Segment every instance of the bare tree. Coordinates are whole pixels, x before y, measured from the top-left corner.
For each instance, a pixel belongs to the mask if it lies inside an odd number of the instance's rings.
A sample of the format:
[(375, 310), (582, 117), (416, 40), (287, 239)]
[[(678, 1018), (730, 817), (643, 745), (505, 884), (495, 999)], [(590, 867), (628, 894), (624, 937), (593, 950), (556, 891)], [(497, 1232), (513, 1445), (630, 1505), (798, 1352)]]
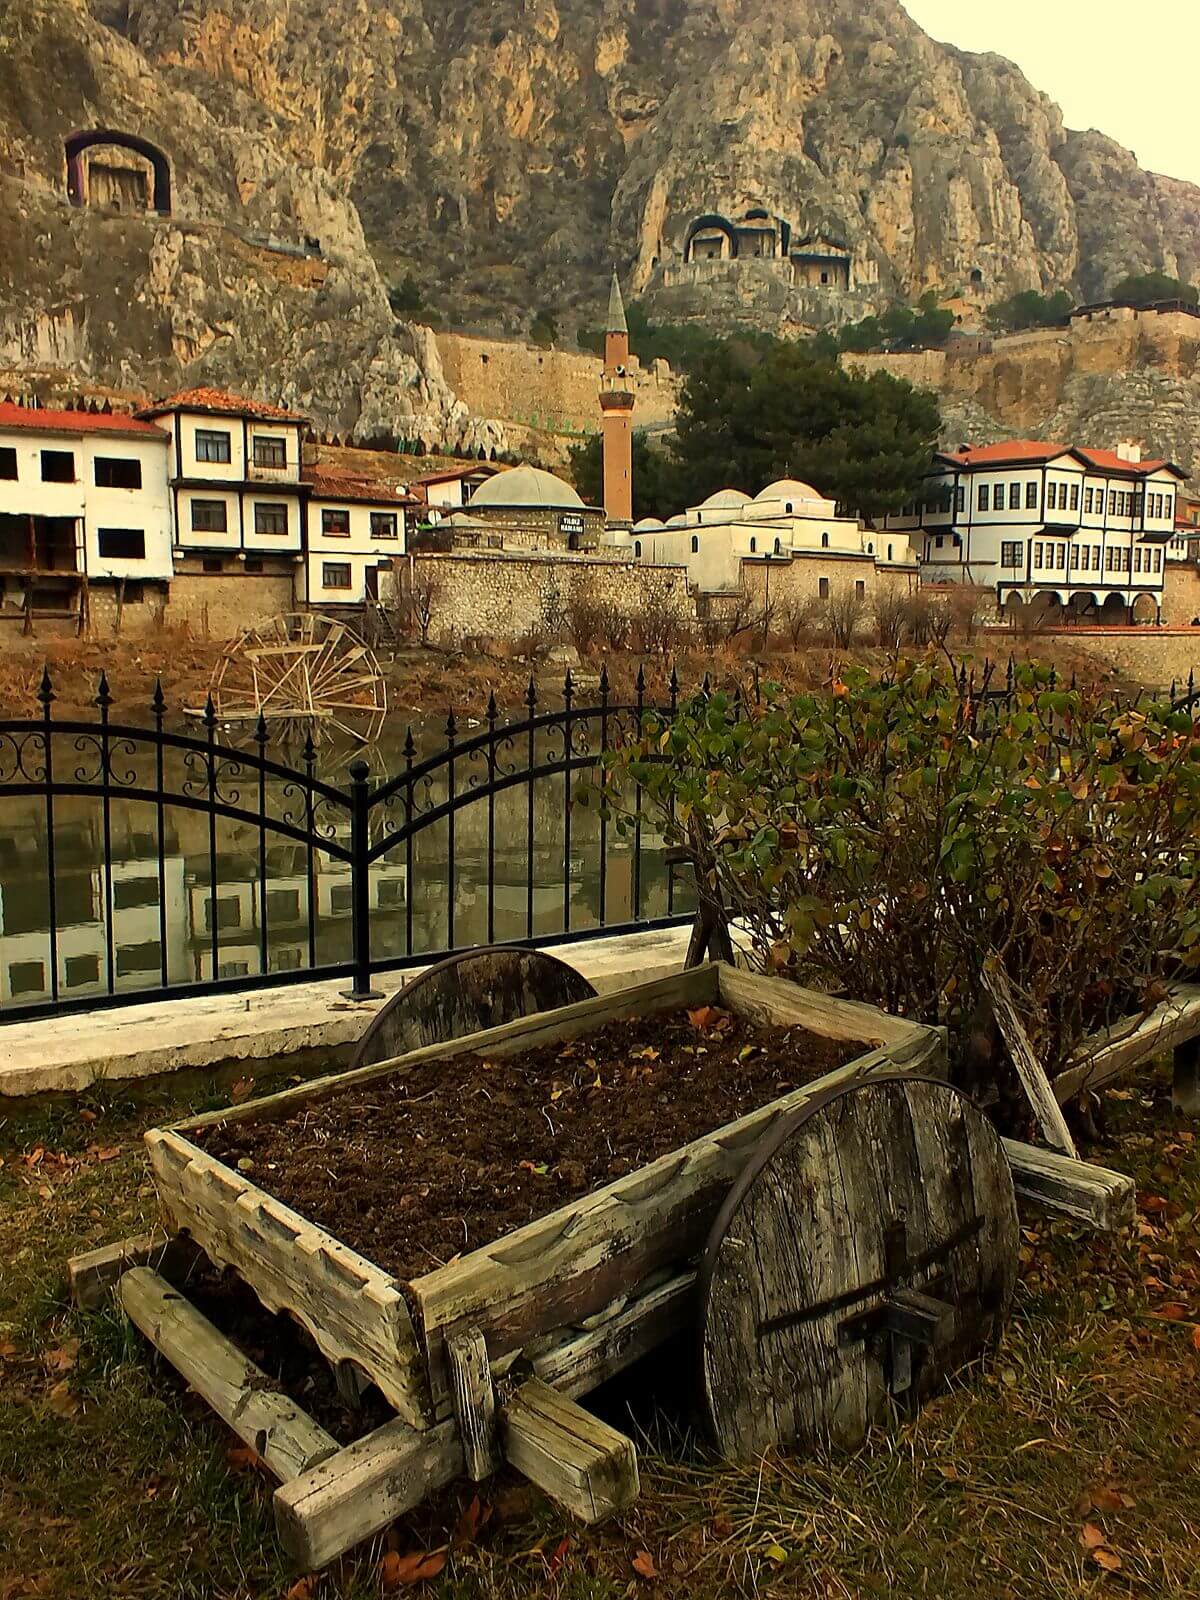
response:
[(789, 596), (778, 606), (778, 615), (781, 630), (788, 639), (793, 649), (797, 649), (812, 638), (817, 615), (817, 605), (814, 597)]
[(825, 606), (825, 621), (832, 635), (834, 645), (840, 649), (849, 648), (854, 641), (865, 607), (865, 599), (854, 584), (845, 582), (832, 589)]
[(392, 582), (380, 599), (379, 610), (397, 636), (417, 637), (423, 648), (429, 645), (432, 625), (444, 593), (441, 573), (421, 570), (415, 563), (403, 563), (394, 569)]
[(648, 653), (669, 654), (685, 642), (690, 632), (686, 619), (681, 615), (674, 584), (668, 576), (658, 577), (646, 572), (640, 598), (640, 611), (634, 622), (632, 633), (637, 647)]
[(874, 604), (874, 613), (879, 643), (882, 648), (892, 651), (898, 650), (903, 640), (908, 611), (909, 597), (892, 589), (881, 589), (877, 594)]

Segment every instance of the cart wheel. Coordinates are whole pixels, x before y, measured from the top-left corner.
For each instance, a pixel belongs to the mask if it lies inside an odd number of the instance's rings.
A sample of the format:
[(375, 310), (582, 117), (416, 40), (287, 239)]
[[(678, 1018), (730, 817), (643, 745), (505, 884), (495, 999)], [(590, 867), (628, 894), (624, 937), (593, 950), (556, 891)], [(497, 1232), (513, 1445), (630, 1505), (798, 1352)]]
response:
[(585, 978), (566, 963), (541, 951), (509, 946), (487, 946), (457, 954), (427, 969), (404, 987), (377, 1012), (362, 1037), (351, 1063), (352, 1068), (373, 1064), (428, 1045), (442, 1043), (540, 1011), (555, 1009), (594, 997), (597, 992)]
[(982, 1113), (959, 1091), (941, 1082), (889, 1075), (820, 1094), (762, 1142), (730, 1192), (709, 1236), (700, 1274), (700, 1361), (703, 1407), (715, 1447), (729, 1459), (753, 1460), (771, 1446), (857, 1445), (893, 1402), (911, 1411), (950, 1374), (998, 1341), (1010, 1306), (1017, 1272), (1018, 1224), (1012, 1178), (1000, 1139)]

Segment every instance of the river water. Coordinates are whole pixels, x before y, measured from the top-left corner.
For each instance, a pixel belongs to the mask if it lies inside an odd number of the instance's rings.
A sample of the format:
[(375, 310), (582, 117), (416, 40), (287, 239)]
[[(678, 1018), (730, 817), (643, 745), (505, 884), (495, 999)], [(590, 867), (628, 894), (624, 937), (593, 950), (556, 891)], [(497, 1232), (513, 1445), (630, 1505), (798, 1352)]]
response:
[[(170, 806), (160, 821), (156, 805), (113, 794), (106, 812), (100, 798), (57, 796), (50, 816), (44, 798), (7, 796), (0, 787), (0, 1010), (50, 999), (56, 969), (59, 1000), (76, 1000), (221, 979), (249, 978), (350, 960), (350, 866), (318, 849), (309, 861), (306, 846), (225, 817), (212, 828), (206, 811)], [(695, 901), (685, 874), (670, 891), (661, 835), (643, 828), (639, 872), (632, 843), (607, 830), (602, 870), (598, 812), (567, 803), (570, 785), (557, 774), (476, 799), (456, 813), (453, 828), (441, 819), (371, 867), (371, 952), (375, 959), (415, 956), (482, 942), (558, 934), (686, 911)], [(366, 752), (374, 782), (403, 770), (402, 728)], [(344, 788), (352, 752), (328, 746), (319, 757), (318, 775)], [(443, 720), (412, 726), (422, 756), (445, 744)], [(424, 787), (417, 806), (437, 805), (449, 793), (444, 772)], [(467, 760), (456, 768), (456, 791), (487, 775), (483, 764)], [(60, 782), (78, 756), (56, 738), (55, 775)], [(151, 776), (149, 755), (133, 752), (125, 765), (138, 781)], [(373, 836), (403, 820), (403, 807), (373, 817)], [(340, 811), (328, 817), (340, 841), (348, 842), (348, 819)], [(551, 735), (539, 736), (538, 760), (552, 755)], [(51, 937), (51, 860), (56, 931)], [(171, 767), (167, 774), (180, 782), (188, 775)], [(255, 787), (242, 781), (243, 802)]]

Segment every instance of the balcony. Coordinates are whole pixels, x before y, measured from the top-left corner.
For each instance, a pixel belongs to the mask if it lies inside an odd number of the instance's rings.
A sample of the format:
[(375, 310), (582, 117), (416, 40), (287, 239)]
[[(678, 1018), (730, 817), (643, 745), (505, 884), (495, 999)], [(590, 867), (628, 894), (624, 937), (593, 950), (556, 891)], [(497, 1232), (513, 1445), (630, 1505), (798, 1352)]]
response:
[(299, 464), (271, 464), (252, 460), (247, 467), (247, 481), (280, 484), (299, 483)]

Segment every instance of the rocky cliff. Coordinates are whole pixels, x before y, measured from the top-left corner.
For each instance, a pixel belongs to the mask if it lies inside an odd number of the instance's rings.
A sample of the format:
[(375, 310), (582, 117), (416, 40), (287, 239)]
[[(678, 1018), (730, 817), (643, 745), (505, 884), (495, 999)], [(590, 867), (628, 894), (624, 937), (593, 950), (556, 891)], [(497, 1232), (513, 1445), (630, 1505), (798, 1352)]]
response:
[[(1066, 131), (1059, 110), (1009, 63), (936, 44), (891, 0), (419, 0), (6, 0), (0, 32), (0, 358), (82, 365), (98, 377), (150, 372), (149, 382), (238, 380), (270, 373), (273, 388), (335, 425), (369, 433), (380, 421), (471, 433), (430, 363), (431, 346), (394, 327), (383, 286), (411, 275), (442, 318), (516, 332), (539, 306), (592, 319), (614, 258), (639, 290), (661, 294), (697, 215), (758, 210), (787, 219), (793, 235), (842, 241), (862, 299), (937, 290), (977, 301), (1030, 285), (1099, 297), (1123, 271), (1156, 267), (1191, 278), (1200, 264), (1200, 190), (1140, 171), (1133, 156), (1099, 134)], [(63, 137), (97, 125), (139, 134), (167, 153), (175, 184), (171, 218), (117, 217), (67, 205)], [(727, 284), (689, 288), (692, 310), (718, 306)], [(318, 239), (320, 259), (279, 250)]]

